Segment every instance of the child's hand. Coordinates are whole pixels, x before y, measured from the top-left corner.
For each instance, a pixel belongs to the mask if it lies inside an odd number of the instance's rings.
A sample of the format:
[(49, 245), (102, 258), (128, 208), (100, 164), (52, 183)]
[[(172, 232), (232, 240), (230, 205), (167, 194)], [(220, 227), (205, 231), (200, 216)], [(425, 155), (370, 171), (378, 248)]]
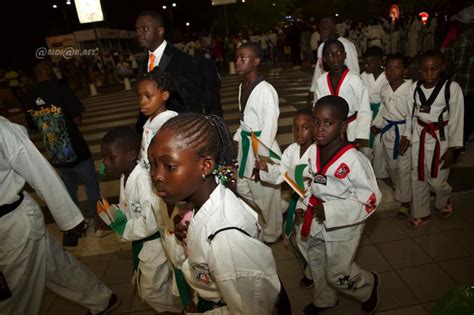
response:
[(402, 136), (400, 142), (398, 150), (400, 155), (404, 155), (404, 154), (407, 150), (410, 144), (410, 140), (409, 140), (404, 136)]
[(371, 127), (371, 132), (376, 135), (381, 132), (381, 129), (378, 128), (374, 126)]
[(182, 214), (178, 214), (173, 218), (174, 226), (174, 231), (175, 235), (178, 240), (182, 241), (187, 238), (187, 230), (190, 224), (190, 221), (181, 222), (183, 221), (184, 215)]
[(442, 169), (447, 169), (451, 167), (454, 163), (454, 148), (452, 148), (450, 147), (440, 159), (440, 163), (443, 162), (441, 168)]
[(319, 205), (317, 206), (312, 208), (313, 216), (313, 217), (317, 219), (317, 221), (322, 222), (325, 220), (325, 213), (323, 205)]
[(268, 167), (266, 162), (261, 159), (255, 161), (255, 167), (256, 169), (268, 172)]

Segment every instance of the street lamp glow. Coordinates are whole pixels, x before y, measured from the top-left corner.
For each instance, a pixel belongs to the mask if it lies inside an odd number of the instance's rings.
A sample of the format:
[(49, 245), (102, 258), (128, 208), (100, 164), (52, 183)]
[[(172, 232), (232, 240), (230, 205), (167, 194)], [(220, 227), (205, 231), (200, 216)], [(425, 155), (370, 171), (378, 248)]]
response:
[(55, 10), (58, 6), (56, 4), (53, 4), (52, 6)]
[(190, 23), (188, 22), (186, 22), (186, 26), (189, 27), (190, 25)]
[(168, 6), (164, 5), (162, 7), (165, 11), (167, 7)]
[(242, 0), (242, 3), (245, 3), (245, 0)]
[(172, 6), (175, 7), (176, 7), (176, 3), (172, 3)]
[(334, 15), (337, 17), (339, 17), (339, 14), (337, 13)]
[(276, 6), (276, 3), (271, 4), (274, 6)]
[(66, 3), (67, 5), (71, 5), (71, 1), (69, 0), (67, 0)]

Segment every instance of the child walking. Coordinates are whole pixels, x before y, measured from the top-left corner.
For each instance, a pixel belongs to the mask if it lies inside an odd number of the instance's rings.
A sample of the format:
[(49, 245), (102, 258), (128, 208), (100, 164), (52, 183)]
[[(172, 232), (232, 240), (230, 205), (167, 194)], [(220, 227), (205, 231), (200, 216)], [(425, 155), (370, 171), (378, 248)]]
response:
[(175, 235), (187, 238), (188, 250), (187, 257), (182, 266), (185, 279), (197, 295), (199, 302), (191, 306), (188, 312), (201, 313), (205, 312), (239, 314), (271, 314), (276, 305), (281, 287), (276, 270), (276, 264), (270, 248), (260, 241), (261, 231), (255, 211), (216, 179), (223, 176), (216, 171), (226, 166), (230, 168), (233, 158), (231, 136), (221, 117), (215, 116), (206, 117), (198, 114), (185, 113), (171, 119), (164, 124), (153, 140), (148, 150), (152, 179), (158, 194), (168, 204), (175, 204), (184, 200), (192, 202), (195, 206), (192, 221)]
[[(313, 129), (312, 112), (305, 109), (296, 111), (293, 121), (293, 135), (295, 142), (284, 151), (279, 165), (275, 165), (265, 162), (264, 160), (256, 161), (256, 167), (260, 170), (259, 175), (262, 181), (278, 185), (282, 183), (283, 179), (282, 175), (289, 171), (296, 170), (294, 176), (297, 182), (303, 183), (306, 189), (307, 187), (302, 175), (304, 168), (308, 166), (308, 148), (314, 142), (313, 135)], [(295, 217), (296, 211), (302, 209), (303, 205), (298, 194), (294, 192), (287, 211), (284, 227), (285, 236), (288, 238), (293, 234), (293, 230), (299, 230), (299, 224), (295, 227)], [(296, 233), (295, 238), (298, 249), (307, 263), (308, 260), (306, 246), (306, 242), (302, 240), (299, 233)], [(304, 277), (299, 282), (300, 286), (307, 288), (312, 287), (313, 285), (309, 268), (306, 268)]]
[(233, 138), (238, 143), (238, 158), (239, 164), (237, 184), (237, 190), (241, 197), (253, 205), (262, 216), (263, 226), (263, 241), (270, 243), (276, 242), (281, 235), (282, 229), (281, 192), (280, 187), (259, 181), (255, 176), (255, 160), (262, 158), (258, 155), (265, 155), (264, 159), (269, 157), (270, 153), (253, 152), (251, 141), (251, 131), (255, 134), (259, 141), (279, 156), (282, 156), (276, 138), (279, 113), (278, 94), (271, 84), (258, 75), (258, 68), (261, 62), (261, 55), (259, 47), (252, 43), (245, 43), (237, 50), (236, 65), (236, 71), (245, 78), (239, 89), (239, 109), (241, 114), (240, 125)]
[(444, 61), (444, 55), (438, 50), (428, 50), (422, 54), (420, 61), (420, 70), (422, 79), (413, 84), (410, 93), (414, 99), (414, 109), (412, 143), (412, 186), (413, 192), (412, 217), (408, 223), (410, 228), (417, 228), (429, 222), (430, 218), (430, 189), (436, 193), (435, 208), (441, 218), (447, 218), (452, 214), (453, 208), (450, 196), (452, 188), (448, 183), (449, 171), (454, 162), (454, 149), (463, 147), (463, 126), (464, 104), (462, 90), (457, 82), (444, 79), (442, 75), (445, 66)]
[(351, 142), (369, 139), (370, 126), (372, 115), (369, 104), (368, 90), (358, 75), (352, 73), (344, 64), (346, 54), (343, 44), (337, 40), (328, 40), (325, 44), (323, 50), (323, 59), (330, 71), (321, 76), (317, 82), (316, 95), (318, 99), (328, 95), (340, 96), (345, 99), (349, 106), (349, 113), (347, 119), (347, 139)]
[[(384, 85), (388, 83), (383, 67), (384, 63), (384, 52), (380, 47), (374, 46), (370, 46), (365, 52), (363, 57), (364, 61), (364, 67), (365, 71), (360, 75), (361, 80), (368, 89), (369, 95), (370, 108), (372, 113), (372, 123), (377, 116), (380, 110), (381, 100), (381, 90)], [(384, 154), (380, 139), (380, 135), (370, 132), (369, 143), (368, 147), (363, 149), (363, 153), (368, 157), (372, 164), (376, 178), (384, 178), (388, 177), (386, 166), (384, 159)]]
[(344, 140), (349, 106), (343, 98), (335, 96), (327, 96), (319, 99), (315, 105), (313, 117), (314, 117), (316, 144), (309, 148), (309, 166), (303, 175), (311, 179), (310, 196), (306, 200), (308, 205), (300, 232), (303, 237), (307, 237), (308, 260), (314, 283), (314, 293), (313, 302), (305, 307), (304, 314), (317, 314), (338, 304), (336, 289), (347, 294), (362, 302), (362, 309), (369, 314), (375, 312), (379, 299), (378, 293), (379, 276), (361, 269), (355, 264), (354, 259), (365, 224), (366, 219), (375, 211), (381, 199), (375, 176), (368, 160), (361, 152), (357, 151), (355, 145)]
[(137, 80), (137, 88), (139, 99), (140, 112), (144, 114), (148, 118), (143, 127), (143, 131), (141, 149), (139, 158), (140, 162), (147, 168), (148, 168), (147, 150), (150, 143), (156, 133), (163, 124), (169, 119), (178, 115), (176, 111), (167, 110), (166, 103), (172, 93), (177, 93), (174, 81), (170, 74), (162, 71), (159, 67), (155, 67), (152, 71), (141, 75)]
[(395, 187), (395, 199), (402, 204), (398, 211), (398, 215), (403, 217), (409, 215), (409, 204), (412, 198), (411, 179), (411, 147), (410, 145), (412, 125), (412, 110), (413, 106), (412, 99), (413, 95), (409, 93), (413, 81), (404, 79), (407, 71), (408, 65), (407, 59), (401, 54), (395, 54), (387, 56), (385, 69), (388, 83), (381, 88), (381, 97), (382, 105), (379, 114), (373, 122), (372, 127), (372, 131), (376, 134), (381, 136), (381, 143), (384, 150), (384, 157), (391, 180)]
[(172, 281), (172, 274), (169, 268), (167, 258), (160, 239), (160, 224), (163, 219), (159, 216), (160, 208), (164, 206), (154, 192), (149, 171), (137, 163), (140, 150), (140, 138), (131, 127), (118, 127), (111, 130), (103, 137), (101, 145), (101, 152), (106, 171), (110, 176), (120, 178), (120, 198), (116, 220), (110, 225), (123, 241), (132, 241), (132, 249), (135, 274), (134, 281), (137, 285), (137, 290), (141, 298), (154, 309), (158, 312), (181, 312), (182, 308), (177, 297), (171, 293)]

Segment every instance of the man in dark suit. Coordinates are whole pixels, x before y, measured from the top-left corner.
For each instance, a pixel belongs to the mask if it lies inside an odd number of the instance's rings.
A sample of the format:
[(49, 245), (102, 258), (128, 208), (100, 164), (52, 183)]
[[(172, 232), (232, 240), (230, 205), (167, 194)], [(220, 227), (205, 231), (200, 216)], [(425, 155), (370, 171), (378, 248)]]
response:
[[(175, 81), (176, 88), (176, 92), (171, 95), (167, 103), (167, 108), (179, 113), (186, 112), (192, 112), (203, 113), (201, 101), (200, 78), (197, 67), (192, 57), (179, 50), (164, 39), (165, 30), (163, 17), (160, 13), (153, 11), (145, 11), (140, 13), (136, 21), (136, 28), (137, 38), (140, 45), (148, 50), (148, 57), (139, 61), (138, 72), (139, 77), (145, 73), (150, 71), (157, 66), (172, 75)], [(140, 111), (135, 128), (142, 135), (143, 126), (147, 119)]]

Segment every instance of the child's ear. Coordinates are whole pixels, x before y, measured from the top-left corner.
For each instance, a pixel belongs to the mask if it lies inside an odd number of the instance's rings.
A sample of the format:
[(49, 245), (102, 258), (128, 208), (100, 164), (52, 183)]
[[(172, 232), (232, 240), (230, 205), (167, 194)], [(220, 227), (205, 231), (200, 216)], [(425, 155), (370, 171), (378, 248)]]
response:
[(213, 157), (209, 156), (206, 156), (201, 158), (201, 174), (207, 176), (209, 176), (212, 172), (215, 167), (215, 163), (216, 164)]
[(346, 139), (347, 129), (347, 123), (348, 122), (344, 121), (341, 124), (341, 138), (345, 140)]
[(261, 59), (257, 57), (255, 57), (254, 60), (254, 65), (256, 66), (260, 65), (261, 61)]
[(169, 91), (163, 91), (162, 96), (164, 101), (167, 101), (169, 99), (170, 95)]
[(138, 152), (136, 150), (130, 149), (132, 150), (128, 150), (127, 157), (129, 161), (136, 161), (138, 158)]

